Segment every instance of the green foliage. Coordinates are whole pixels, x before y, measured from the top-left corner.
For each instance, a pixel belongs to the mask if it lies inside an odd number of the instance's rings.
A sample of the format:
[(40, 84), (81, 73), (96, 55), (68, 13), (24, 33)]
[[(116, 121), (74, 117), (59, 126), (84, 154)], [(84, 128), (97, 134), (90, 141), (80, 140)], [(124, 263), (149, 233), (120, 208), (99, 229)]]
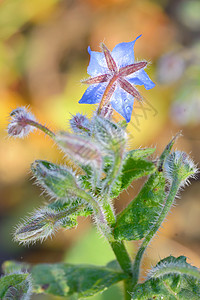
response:
[(140, 159), (138, 158), (143, 158), (147, 157), (151, 155), (155, 152), (156, 148), (140, 148), (138, 149), (134, 149), (129, 151), (126, 155), (126, 159), (130, 157), (137, 159), (137, 158)]
[(87, 216), (92, 214), (93, 212), (92, 208), (88, 205), (83, 205), (83, 204), (79, 198), (71, 198), (70, 200), (71, 202), (64, 203), (60, 200), (58, 200), (47, 205), (47, 209), (48, 208), (52, 209), (58, 212), (62, 212), (63, 211), (67, 215), (68, 213), (71, 215), (68, 215), (71, 219), (73, 217), (77, 218), (77, 216), (82, 216), (87, 217)]
[(151, 299), (155, 299), (159, 300), (163, 299), (168, 300), (173, 300), (180, 299), (187, 300), (189, 299), (196, 300), (200, 299), (200, 273), (198, 269), (186, 263), (186, 259), (183, 255), (177, 258), (170, 256), (160, 261), (151, 271), (149, 275), (150, 279), (141, 284), (136, 285), (133, 291), (132, 299), (142, 300)]
[[(5, 272), (21, 271), (28, 268), (33, 280), (33, 292), (42, 293), (75, 299), (89, 297), (105, 290), (116, 283), (124, 281), (125, 300), (138, 299), (196, 299), (200, 296), (199, 285), (200, 275), (197, 269), (187, 264), (184, 257), (175, 258), (171, 257), (165, 259), (158, 263), (156, 267), (152, 269), (147, 280), (143, 284), (138, 284), (141, 263), (144, 252), (161, 225), (169, 211), (180, 187), (187, 183), (189, 178), (194, 177), (197, 169), (191, 159), (183, 152), (177, 151), (170, 153), (178, 135), (170, 141), (157, 161), (151, 161), (148, 157), (154, 153), (155, 148), (137, 149), (126, 152), (126, 138), (125, 127), (97, 115), (90, 120), (81, 115), (74, 116), (71, 125), (75, 134), (70, 134), (66, 132), (55, 134), (46, 127), (26, 117), (27, 111), (18, 109), (23, 112), (22, 119), (11, 120), (13, 136), (26, 129), (26, 125), (38, 128), (51, 137), (58, 145), (77, 165), (79, 172), (75, 172), (65, 167), (41, 160), (37, 160), (32, 166), (32, 170), (38, 182), (51, 196), (51, 202), (36, 210), (31, 217), (27, 218), (16, 228), (14, 239), (22, 243), (29, 243), (45, 239), (61, 227), (68, 229), (77, 225), (77, 216), (85, 216), (92, 215), (99, 230), (107, 240), (117, 260), (110, 262), (105, 267), (91, 265), (92, 254), (87, 253), (90, 257), (89, 264), (80, 264), (74, 265), (70, 263), (40, 264), (33, 266), (9, 262), (4, 265)], [(122, 212), (116, 216), (112, 203), (112, 198), (116, 197), (135, 180), (144, 176), (149, 176), (138, 194)], [(124, 240), (139, 240), (143, 240), (133, 262), (124, 244)], [(103, 252), (96, 242), (97, 249), (93, 251), (96, 256)], [(4, 279), (2, 279), (2, 286), (4, 290), (9, 288)], [(80, 128), (84, 129), (87, 123), (87, 134), (80, 133)], [(19, 282), (13, 282), (14, 289), (18, 288)], [(79, 247), (78, 254), (83, 250)]]
[(112, 189), (112, 192), (111, 197), (114, 198), (116, 197), (125, 189), (132, 183), (132, 181), (151, 174), (155, 171), (155, 166), (152, 162), (148, 161), (144, 158), (152, 154), (155, 150), (155, 148), (147, 148), (145, 149), (140, 149), (132, 150), (127, 153), (123, 162), (122, 169), (119, 176), (114, 185)]
[(30, 281), (30, 275), (27, 273), (14, 273), (12, 274), (8, 274), (0, 278), (0, 299), (5, 300), (11, 299), (14, 300), (28, 300), (30, 295), (31, 286)]
[(150, 230), (151, 225), (155, 222), (156, 218), (162, 210), (162, 205), (164, 201), (165, 197), (165, 179), (162, 172), (157, 171), (151, 175), (135, 199), (117, 216), (117, 220), (114, 229), (114, 233), (115, 239), (124, 240), (135, 240), (142, 239), (146, 233)]
[[(61, 296), (65, 297), (71, 295), (76, 294), (78, 298), (87, 297), (91, 296), (106, 289), (112, 285), (118, 282), (127, 278), (127, 275), (123, 273), (118, 269), (114, 268), (111, 268), (111, 265), (104, 267), (88, 265), (76, 265), (61, 263), (56, 264), (40, 264), (29, 268), (33, 281), (33, 289), (34, 293), (41, 293), (52, 294), (57, 296)], [(6, 262), (8, 267), (10, 263), (14, 267), (14, 262)], [(19, 263), (15, 266), (19, 269)]]

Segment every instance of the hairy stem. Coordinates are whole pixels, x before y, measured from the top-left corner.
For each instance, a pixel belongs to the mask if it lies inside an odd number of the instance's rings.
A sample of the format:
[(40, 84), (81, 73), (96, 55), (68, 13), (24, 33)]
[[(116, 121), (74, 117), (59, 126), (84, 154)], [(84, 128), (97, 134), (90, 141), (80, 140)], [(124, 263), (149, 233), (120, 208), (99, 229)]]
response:
[(124, 272), (129, 274), (129, 275), (133, 274), (131, 272), (131, 260), (129, 256), (125, 247), (124, 243), (120, 241), (110, 241), (110, 244), (116, 257), (119, 264)]
[(132, 265), (131, 260), (123, 242), (115, 241), (114, 242), (110, 242), (110, 244), (116, 257), (119, 264), (122, 269), (125, 273), (129, 275), (129, 279), (128, 277), (124, 282), (124, 292), (125, 300), (131, 300), (131, 296), (130, 294), (133, 289), (132, 280), (132, 273), (131, 269)]
[(27, 120), (27, 124), (28, 124), (42, 131), (46, 134), (48, 135), (53, 139), (55, 138), (55, 134), (49, 129), (45, 126), (35, 121), (31, 120)]
[(136, 285), (138, 281), (139, 278), (140, 266), (143, 255), (148, 245), (155, 234), (159, 228), (166, 217), (172, 205), (174, 200), (180, 184), (180, 180), (176, 178), (174, 178), (168, 195), (165, 204), (161, 213), (157, 221), (150, 230), (149, 232), (144, 239), (142, 244), (138, 251), (133, 264), (133, 284)]
[[(125, 280), (124, 281), (124, 299), (127, 300), (131, 300), (131, 296), (130, 292), (131, 292), (133, 288), (132, 283), (132, 264), (131, 259), (123, 242), (124, 241), (113, 241), (113, 237), (110, 241), (108, 238), (108, 241), (112, 249), (121, 268), (129, 277)], [(109, 219), (113, 224), (115, 220), (115, 216), (112, 210), (112, 208), (110, 208), (109, 213)]]

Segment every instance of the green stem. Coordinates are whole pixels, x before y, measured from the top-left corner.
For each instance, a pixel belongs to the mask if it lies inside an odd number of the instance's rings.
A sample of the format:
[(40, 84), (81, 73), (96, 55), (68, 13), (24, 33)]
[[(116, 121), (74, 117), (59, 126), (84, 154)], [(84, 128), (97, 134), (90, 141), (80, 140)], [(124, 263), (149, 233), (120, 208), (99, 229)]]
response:
[[(116, 241), (114, 240), (112, 235), (108, 236), (104, 230), (104, 233), (112, 249), (121, 268), (129, 277), (125, 280), (124, 281), (124, 290), (125, 300), (131, 300), (131, 296), (129, 292), (133, 291), (132, 290), (132, 263), (123, 241)], [(107, 213), (106, 217), (109, 225), (110, 226), (115, 223), (115, 215), (109, 202), (108, 201), (104, 201), (105, 205), (103, 206)]]
[(132, 278), (132, 273), (131, 269), (132, 267), (132, 263), (128, 253), (123, 242), (116, 241), (112, 242), (111, 241), (109, 242), (112, 248), (115, 255), (120, 266), (125, 273), (129, 275), (129, 277), (125, 280), (124, 281), (124, 292), (125, 300), (131, 300), (131, 293), (133, 289)]
[(119, 173), (121, 167), (122, 161), (124, 150), (124, 144), (123, 146), (118, 148), (113, 151), (114, 153), (114, 160), (112, 170), (107, 176), (104, 187), (104, 190), (110, 193), (111, 188), (113, 184), (113, 183), (117, 177), (117, 176)]
[(35, 121), (31, 120), (27, 119), (29, 120), (25, 120), (28, 122), (26, 123), (42, 131), (46, 134), (48, 135), (53, 139), (55, 138), (55, 134), (45, 126)]
[(132, 276), (132, 272), (131, 271), (132, 267), (131, 260), (125, 247), (124, 243), (120, 241), (109, 241), (110, 244), (116, 257), (119, 264), (123, 271), (131, 276)]
[[(124, 281), (124, 299), (127, 300), (131, 300), (131, 296), (130, 292), (133, 290), (132, 279), (132, 264), (131, 259), (128, 253), (123, 241), (117, 241), (109, 240), (108, 238), (108, 242), (109, 242), (112, 249), (121, 268), (129, 277), (125, 280)], [(110, 206), (109, 213), (109, 219), (112, 223), (113, 222), (115, 221), (115, 217), (114, 212), (113, 212), (111, 207)], [(109, 204), (107, 201), (107, 209), (109, 205)]]
[(133, 268), (133, 284), (136, 285), (138, 281), (139, 278), (140, 266), (143, 255), (148, 245), (155, 234), (161, 225), (168, 213), (172, 205), (178, 189), (180, 184), (180, 181), (175, 178), (174, 179), (171, 186), (170, 191), (167, 197), (165, 204), (161, 213), (157, 221), (154, 225), (150, 230), (146, 237), (145, 237), (141, 246), (139, 249), (134, 261)]
[(103, 207), (106, 212), (107, 216), (106, 216), (108, 223), (112, 226), (116, 221), (114, 210), (111, 202), (108, 196), (110, 193), (115, 179), (116, 179), (121, 167), (124, 148), (125, 147), (120, 147), (114, 151), (114, 160), (112, 170), (107, 176), (106, 180), (105, 181), (102, 193), (105, 195), (106, 193), (106, 195), (103, 200)]

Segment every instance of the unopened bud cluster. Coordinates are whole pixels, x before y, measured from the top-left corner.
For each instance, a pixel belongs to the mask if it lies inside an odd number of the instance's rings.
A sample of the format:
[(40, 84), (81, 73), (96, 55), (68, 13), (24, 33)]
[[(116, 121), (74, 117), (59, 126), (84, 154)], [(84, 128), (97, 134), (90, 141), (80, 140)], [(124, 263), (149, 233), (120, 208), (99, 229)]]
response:
[[(70, 121), (71, 128), (73, 132), (61, 131), (56, 134), (52, 132), (46, 127), (35, 121), (35, 118), (24, 108), (18, 108), (11, 113), (11, 119), (8, 129), (10, 135), (21, 137), (28, 134), (33, 128), (37, 128), (50, 136), (64, 153), (78, 168), (76, 173), (65, 166), (61, 166), (47, 161), (37, 160), (32, 164), (32, 170), (37, 182), (51, 197), (51, 203), (36, 211), (32, 216), (21, 223), (17, 228), (15, 232), (15, 239), (20, 242), (25, 243), (34, 242), (39, 239), (42, 240), (53, 234), (59, 227), (69, 228), (77, 225), (77, 216), (85, 216), (93, 214), (95, 222), (106, 237), (110, 236), (113, 222), (115, 222), (115, 216), (111, 201), (112, 188), (116, 183), (126, 157), (126, 142), (127, 138), (124, 124), (120, 122), (115, 124), (111, 119), (111, 107), (108, 105), (107, 109), (102, 109), (100, 114), (96, 114), (90, 119), (81, 114), (75, 114)], [(180, 187), (188, 182), (188, 178), (194, 177), (197, 169), (193, 162), (184, 152), (176, 151), (168, 154), (175, 140), (176, 139), (172, 139), (169, 149), (165, 150), (167, 157), (166, 161), (161, 159), (166, 178), (171, 184), (175, 179)]]
[[(77, 223), (76, 219), (78, 215), (86, 216), (94, 213), (94, 219), (98, 227), (102, 227), (104, 233), (110, 234), (111, 231), (108, 224), (107, 218), (105, 198), (109, 196), (109, 193), (119, 171), (123, 160), (123, 154), (125, 150), (126, 140), (126, 134), (124, 128), (110, 120), (112, 110), (109, 106), (101, 110), (101, 115), (96, 115), (90, 119), (81, 114), (77, 114), (71, 118), (70, 123), (73, 133), (62, 131), (55, 134), (46, 127), (35, 121), (35, 117), (24, 108), (19, 108), (15, 110), (10, 114), (11, 118), (8, 128), (9, 135), (21, 137), (26, 135), (35, 128), (39, 129), (50, 136), (62, 150), (79, 168), (79, 172), (75, 172), (64, 166), (57, 165), (46, 161), (36, 160), (32, 165), (32, 170), (37, 182), (51, 197), (51, 203), (48, 205), (35, 211), (31, 216), (23, 221), (17, 228), (14, 235), (15, 240), (24, 243), (34, 242), (37, 240), (43, 240), (50, 236), (60, 227), (69, 228), (75, 226)], [(110, 164), (110, 170), (107, 175), (106, 181), (104, 172), (106, 162), (105, 157), (109, 158)]]

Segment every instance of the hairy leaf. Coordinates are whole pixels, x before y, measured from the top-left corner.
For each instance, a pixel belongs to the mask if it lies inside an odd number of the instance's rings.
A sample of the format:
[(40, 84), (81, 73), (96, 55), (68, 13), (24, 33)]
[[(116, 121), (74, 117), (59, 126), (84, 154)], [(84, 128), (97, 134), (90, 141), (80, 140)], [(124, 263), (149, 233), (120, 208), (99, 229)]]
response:
[(115, 239), (120, 240), (135, 240), (142, 239), (146, 233), (150, 230), (151, 226), (155, 222), (157, 217), (161, 211), (162, 207), (165, 197), (165, 179), (162, 172), (157, 171), (151, 175), (135, 199), (127, 206), (125, 210), (120, 213), (117, 217), (117, 220), (113, 230), (114, 232)]
[(168, 300), (174, 300), (178, 299), (185, 300), (191, 299), (192, 300), (196, 300), (200, 299), (200, 273), (198, 269), (192, 266), (186, 262), (186, 259), (183, 255), (177, 258), (170, 256), (160, 261), (151, 271), (149, 275), (150, 279), (141, 284), (139, 284), (133, 289), (132, 299), (142, 300), (151, 299), (155, 299), (159, 300), (163, 299)]
[(144, 159), (147, 156), (151, 154), (155, 151), (155, 149), (147, 148), (148, 149), (143, 149), (133, 150), (127, 153), (119, 178), (116, 181), (113, 187), (111, 196), (113, 197), (117, 197), (120, 193), (120, 192), (128, 187), (131, 183), (134, 180), (153, 173), (155, 170), (155, 165), (151, 162)]
[(24, 300), (28, 300), (30, 295), (31, 286), (30, 281), (30, 277), (28, 273), (18, 273), (14, 274), (8, 274), (0, 278), (0, 299), (4, 300), (13, 299), (19, 300), (18, 299)]
[[(118, 282), (127, 278), (127, 275), (123, 273), (119, 270), (114, 269), (109, 266), (104, 267), (89, 265), (75, 265), (63, 263), (56, 264), (42, 264), (36, 265), (30, 268), (31, 275), (32, 275), (34, 291), (36, 293), (42, 293), (51, 294), (64, 297), (72, 295), (77, 294), (78, 298), (87, 297), (91, 296), (95, 294), (103, 291), (112, 285)], [(6, 262), (7, 266), (9, 266), (9, 262)], [(19, 264), (16, 265), (19, 267)]]
[(128, 152), (126, 156), (128, 159), (128, 157), (137, 158), (143, 158), (147, 157), (151, 155), (155, 152), (156, 148), (142, 148), (138, 149), (135, 149)]

